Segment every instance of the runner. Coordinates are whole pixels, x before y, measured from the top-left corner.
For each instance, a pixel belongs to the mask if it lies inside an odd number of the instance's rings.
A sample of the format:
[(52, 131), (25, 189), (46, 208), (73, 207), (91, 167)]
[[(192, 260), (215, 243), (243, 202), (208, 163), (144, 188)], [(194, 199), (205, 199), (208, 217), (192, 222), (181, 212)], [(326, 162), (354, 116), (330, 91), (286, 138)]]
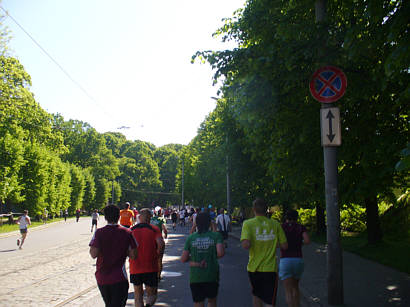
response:
[(125, 261), (127, 257), (134, 260), (137, 256), (137, 244), (130, 230), (118, 225), (119, 215), (120, 211), (118, 207), (113, 205), (109, 205), (104, 208), (104, 215), (107, 222), (106, 226), (96, 230), (90, 243), (90, 254), (93, 259), (97, 258), (95, 274), (98, 286), (106, 306), (111, 307), (124, 307), (127, 301), (129, 285), (127, 275), (125, 269)]
[(69, 210), (65, 209), (64, 214), (64, 219), (66, 222), (68, 215), (68, 211)]
[(133, 221), (133, 225), (138, 224), (139, 222), (138, 217), (139, 213), (137, 209), (134, 207), (133, 206), (132, 210), (134, 214)]
[(28, 230), (27, 225), (31, 225), (31, 221), (29, 215), (28, 217), (28, 212), (29, 211), (25, 210), (23, 211), (23, 215), (18, 218), (16, 222), (18, 225), (19, 223), (20, 234), (21, 232), (21, 238), (17, 239), (17, 246), (19, 246), (19, 249), (22, 249), (22, 247), (25, 241), (27, 234)]
[(95, 224), (95, 230), (97, 230), (97, 223), (99, 219), (99, 216), (98, 211), (96, 208), (92, 214), (92, 220), (91, 232), (92, 234), (93, 230)]
[(179, 218), (181, 220), (179, 220), (181, 228), (183, 226), (185, 226), (185, 209), (181, 209), (179, 213)]
[[(168, 233), (167, 235), (166, 221), (162, 216), (162, 210), (160, 209), (156, 211), (154, 211), (155, 215), (151, 218), (151, 224), (156, 226), (160, 229), (161, 233), (161, 235), (164, 234), (163, 236), (166, 240), (167, 238)], [(159, 266), (158, 278), (161, 279), (161, 275), (163, 267), (163, 259), (165, 247), (162, 252), (159, 256), (158, 262)]]
[(144, 307), (144, 300), (143, 302), (144, 291), (143, 287), (145, 284), (146, 296), (146, 302), (145, 306), (153, 306), (157, 298), (159, 264), (159, 255), (163, 252), (165, 243), (157, 226), (149, 224), (151, 219), (151, 212), (148, 208), (140, 209), (140, 223), (132, 227), (132, 233), (138, 244), (138, 258), (130, 260), (130, 281), (134, 284), (135, 306), (138, 307)]
[(249, 250), (249, 259), (247, 267), (250, 282), (252, 290), (253, 302), (253, 307), (270, 306), (274, 306), (276, 301), (277, 279), (277, 270), (276, 249), (279, 245), (281, 249), (287, 249), (288, 246), (285, 234), (281, 226), (277, 221), (266, 217), (267, 209), (267, 205), (264, 200), (257, 198), (253, 203), (254, 218), (246, 220), (243, 224), (241, 236), (241, 244), (244, 249)]
[(79, 222), (80, 215), (81, 213), (80, 209), (77, 209), (76, 212), (76, 222)]
[(231, 222), (229, 216), (225, 214), (224, 213), (225, 210), (222, 208), (221, 210), (220, 208), (220, 213), (216, 218), (216, 223), (218, 232), (220, 232), (224, 240), (225, 249), (227, 246), (228, 233), (230, 229), (230, 224)]
[(130, 208), (130, 204), (131, 203), (127, 202), (125, 204), (125, 209), (121, 210), (120, 213), (120, 224), (124, 227), (129, 228), (131, 227), (133, 223), (134, 215), (133, 211), (128, 208)]
[(191, 234), (195, 232), (197, 228), (196, 223), (196, 219), (197, 215), (201, 212), (200, 209), (201, 208), (197, 208), (196, 207), (195, 212), (191, 217), (192, 222), (192, 226), (189, 233)]
[(178, 218), (176, 210), (173, 210), (171, 214), (171, 217), (173, 228), (174, 231), (176, 228), (177, 220)]
[(194, 307), (203, 307), (205, 299), (208, 298), (208, 307), (216, 307), (219, 283), (219, 269), (218, 258), (224, 257), (224, 252), (223, 238), (219, 233), (210, 231), (210, 218), (208, 213), (199, 213), (196, 219), (198, 230), (196, 233), (189, 235), (185, 243), (183, 252), (181, 256), (181, 262), (185, 263), (189, 261), (190, 269), (190, 285)]
[(289, 210), (286, 214), (286, 222), (281, 225), (285, 233), (289, 245), (287, 250), (281, 250), (281, 257), (279, 265), (279, 278), (283, 281), (285, 289), (286, 299), (288, 306), (300, 306), (300, 297), (299, 282), (304, 270), (304, 262), (302, 256), (302, 245), (309, 244), (310, 240), (306, 227), (297, 223), (298, 217), (298, 212), (295, 210)]
[(48, 219), (48, 211), (45, 207), (43, 213), (43, 214), (42, 218), (43, 216), (43, 223), (46, 224)]

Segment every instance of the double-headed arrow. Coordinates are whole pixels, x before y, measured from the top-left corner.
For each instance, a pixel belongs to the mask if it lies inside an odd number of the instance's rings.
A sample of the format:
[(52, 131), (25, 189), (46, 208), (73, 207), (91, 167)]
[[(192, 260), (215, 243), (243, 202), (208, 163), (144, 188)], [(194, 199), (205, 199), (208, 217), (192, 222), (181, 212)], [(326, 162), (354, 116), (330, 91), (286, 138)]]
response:
[(334, 119), (334, 116), (330, 109), (326, 117), (328, 119), (329, 127), (329, 134), (327, 134), (327, 136), (331, 143), (332, 141), (333, 143), (333, 140), (335, 136), (335, 134), (333, 134), (332, 123), (332, 119)]

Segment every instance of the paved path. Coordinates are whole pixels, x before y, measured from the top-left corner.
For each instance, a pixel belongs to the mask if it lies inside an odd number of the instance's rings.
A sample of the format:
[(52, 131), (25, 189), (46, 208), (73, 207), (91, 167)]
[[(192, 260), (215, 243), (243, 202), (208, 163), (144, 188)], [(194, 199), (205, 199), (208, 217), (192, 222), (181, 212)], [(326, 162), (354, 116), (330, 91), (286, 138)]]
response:
[[(16, 306), (55, 307), (69, 306), (100, 307), (104, 306), (94, 279), (95, 262), (88, 254), (88, 244), (91, 238), (89, 217), (81, 218), (79, 224), (72, 220), (30, 229), (27, 240), (23, 250), (18, 250), (16, 244), (17, 232), (0, 235), (0, 306), (12, 307)], [(344, 252), (344, 294), (346, 307), (359, 307), (410, 306), (410, 276), (376, 263), (369, 261), (350, 253)], [(239, 248), (240, 229), (236, 229), (231, 235), (226, 256), (220, 260), (221, 270), (221, 284), (218, 305), (224, 307), (244, 307), (251, 306), (249, 286), (246, 273), (247, 252)], [(164, 260), (164, 279), (160, 282), (159, 298), (156, 306), (166, 306), (179, 307), (192, 306), (191, 297), (188, 282), (188, 266), (180, 263), (179, 259), (186, 236), (186, 230), (174, 233), (170, 236)], [(303, 294), (302, 307), (327, 307), (326, 258), (326, 247), (318, 244), (313, 244), (304, 247), (306, 269), (300, 285)], [(277, 307), (285, 307), (283, 288), (280, 283)], [(131, 287), (127, 306), (133, 306), (133, 290)]]

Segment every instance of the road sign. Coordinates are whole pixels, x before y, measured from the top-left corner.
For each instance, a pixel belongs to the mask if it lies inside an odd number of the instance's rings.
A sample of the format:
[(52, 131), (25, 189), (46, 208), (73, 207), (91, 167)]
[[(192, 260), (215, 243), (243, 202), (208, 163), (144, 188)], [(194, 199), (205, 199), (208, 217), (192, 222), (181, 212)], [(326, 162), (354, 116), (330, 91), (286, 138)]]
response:
[(310, 91), (313, 97), (320, 102), (325, 103), (329, 103), (334, 102), (341, 98), (344, 94), (347, 86), (347, 80), (345, 74), (339, 68), (332, 66), (326, 66), (317, 70), (313, 75), (310, 81)]
[(332, 108), (323, 108), (320, 110), (321, 116), (321, 140), (322, 146), (341, 146), (341, 135), (340, 116), (340, 112), (338, 107), (334, 107)]

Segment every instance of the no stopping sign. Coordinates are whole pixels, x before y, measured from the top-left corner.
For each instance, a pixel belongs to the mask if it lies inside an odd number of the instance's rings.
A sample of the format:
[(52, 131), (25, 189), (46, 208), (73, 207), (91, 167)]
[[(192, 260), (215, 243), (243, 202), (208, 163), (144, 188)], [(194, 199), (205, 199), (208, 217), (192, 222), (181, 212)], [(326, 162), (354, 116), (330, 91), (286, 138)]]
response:
[(326, 66), (317, 70), (313, 75), (310, 81), (309, 88), (310, 86), (310, 91), (313, 97), (320, 102), (325, 103), (329, 103), (334, 102), (341, 98), (344, 94), (347, 86), (347, 79), (343, 71), (336, 67), (332, 66)]

